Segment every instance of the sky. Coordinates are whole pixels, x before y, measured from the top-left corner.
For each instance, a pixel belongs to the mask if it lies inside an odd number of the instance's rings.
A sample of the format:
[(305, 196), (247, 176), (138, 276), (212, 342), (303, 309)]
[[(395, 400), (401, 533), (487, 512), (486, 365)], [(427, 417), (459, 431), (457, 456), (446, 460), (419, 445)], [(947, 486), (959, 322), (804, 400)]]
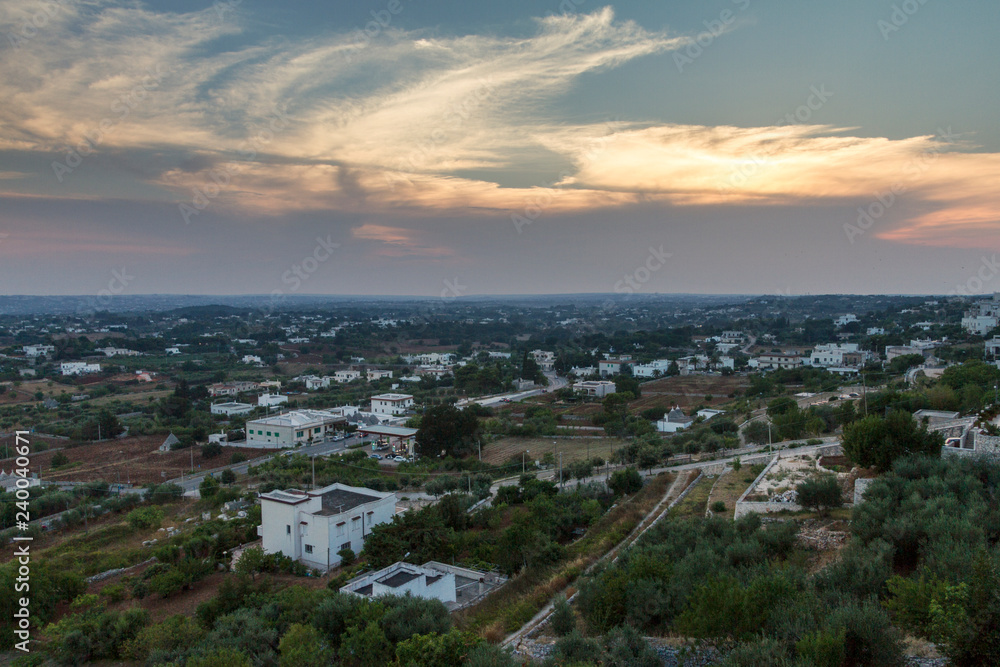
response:
[(480, 294), (639, 293), (823, 294), (830, 293), (986, 294), (1000, 289), (1000, 95), (999, 2), (968, 0), (959, 7), (941, 0), (841, 0), (835, 3), (722, 0), (658, 2), (393, 0), (112, 2), (103, 0), (0, 0), (0, 294), (365, 294), (435, 296), (447, 300)]

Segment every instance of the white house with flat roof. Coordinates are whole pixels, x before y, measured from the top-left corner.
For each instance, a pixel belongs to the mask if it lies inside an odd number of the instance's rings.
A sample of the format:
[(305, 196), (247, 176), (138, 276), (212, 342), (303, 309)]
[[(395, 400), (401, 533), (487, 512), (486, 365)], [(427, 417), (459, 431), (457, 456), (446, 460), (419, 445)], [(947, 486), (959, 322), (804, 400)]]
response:
[(325, 571), (340, 564), (339, 550), (350, 549), (356, 553), (363, 550), (366, 539), (374, 526), (392, 521), (395, 511), (396, 495), (391, 492), (378, 492), (371, 489), (336, 483), (314, 491), (290, 490), (277, 490), (261, 494), (261, 524), (258, 528), (264, 553), (281, 553), (310, 567)]
[(367, 369), (366, 374), (368, 381), (376, 381), (382, 379), (391, 379), (393, 376), (393, 370), (371, 369)]
[(616, 393), (616, 386), (614, 382), (601, 380), (600, 381), (592, 380), (576, 382), (573, 386), (573, 392), (584, 395), (602, 398), (608, 395)]
[(229, 416), (234, 415), (245, 414), (250, 412), (255, 409), (255, 406), (245, 403), (229, 401), (225, 402), (215, 403), (210, 406), (210, 411), (212, 414)]
[(52, 345), (25, 345), (22, 349), (26, 357), (30, 357), (47, 356), (53, 354), (56, 348)]
[(325, 440), (347, 421), (345, 417), (329, 411), (302, 409), (249, 421), (246, 424), (246, 442), (244, 446), (262, 448), (285, 448)]
[(403, 414), (414, 405), (413, 395), (396, 393), (386, 393), (371, 397), (371, 412), (376, 414), (397, 416)]
[(258, 397), (258, 406), (274, 406), (287, 403), (288, 399), (287, 395), (265, 393)]
[(75, 362), (62, 362), (60, 365), (61, 375), (66, 376), (79, 375), (84, 374), (101, 372), (101, 366), (97, 363)]

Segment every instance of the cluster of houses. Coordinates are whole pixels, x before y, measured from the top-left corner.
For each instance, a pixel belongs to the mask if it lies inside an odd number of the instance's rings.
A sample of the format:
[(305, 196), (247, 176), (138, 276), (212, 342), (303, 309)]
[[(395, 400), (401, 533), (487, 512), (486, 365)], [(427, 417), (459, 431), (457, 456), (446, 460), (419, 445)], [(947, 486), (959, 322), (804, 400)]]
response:
[[(395, 494), (337, 483), (310, 491), (296, 489), (276, 490), (260, 494), (261, 518), (258, 533), (264, 553), (280, 553), (323, 573), (339, 566), (348, 552), (357, 553), (363, 550), (366, 542), (375, 527), (392, 521), (397, 512)], [(449, 609), (462, 608), (506, 582), (506, 578), (499, 575), (432, 561), (419, 565), (400, 561), (379, 570), (364, 573), (345, 583), (340, 589), (344, 593), (369, 598), (390, 594), (441, 600)]]
[(972, 334), (986, 336), (1000, 325), (1000, 293), (994, 293), (991, 298), (975, 302), (964, 314), (961, 324), (966, 331)]

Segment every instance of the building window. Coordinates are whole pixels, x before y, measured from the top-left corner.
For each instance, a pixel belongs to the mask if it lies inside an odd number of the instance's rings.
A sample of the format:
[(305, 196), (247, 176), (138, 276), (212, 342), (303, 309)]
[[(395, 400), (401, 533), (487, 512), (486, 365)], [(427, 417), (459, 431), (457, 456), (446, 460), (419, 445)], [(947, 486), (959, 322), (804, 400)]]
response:
[(319, 431), (320, 433), (321, 427), (315, 427), (314, 430), (314, 432), (318, 433)]
[(304, 549), (306, 554), (312, 554), (313, 552), (313, 546), (311, 545), (305, 545)]
[(300, 438), (304, 436), (304, 432), (302, 431), (297, 431), (296, 433), (296, 437), (300, 437)]
[(286, 525), (286, 535), (290, 535), (291, 534), (290, 525)]
[(269, 431), (265, 434), (269, 437), (271, 436), (271, 432)]

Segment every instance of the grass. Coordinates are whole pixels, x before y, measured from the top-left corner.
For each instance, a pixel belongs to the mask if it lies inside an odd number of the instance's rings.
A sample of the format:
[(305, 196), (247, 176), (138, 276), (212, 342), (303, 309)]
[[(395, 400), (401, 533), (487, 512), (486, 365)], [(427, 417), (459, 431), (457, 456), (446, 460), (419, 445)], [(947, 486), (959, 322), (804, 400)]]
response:
[(757, 464), (753, 466), (744, 466), (738, 471), (733, 470), (723, 475), (716, 484), (709, 499), (710, 504), (721, 500), (725, 505), (725, 512), (734, 513), (736, 502), (742, 494), (752, 483), (758, 474), (763, 470), (764, 464)]
[(643, 489), (630, 498), (621, 502), (596, 521), (582, 538), (568, 547), (564, 557), (554, 565), (528, 567), (504, 586), (490, 595), (476, 606), (460, 611), (456, 616), (456, 623), (462, 629), (477, 632), (490, 642), (499, 642), (506, 635), (519, 629), (544, 607), (552, 597), (574, 582), (586, 569), (628, 536), (646, 515), (660, 500), (673, 479), (672, 475), (660, 475), (645, 485)]
[(603, 437), (574, 438), (558, 436), (556, 437), (521, 438), (505, 438), (483, 445), (482, 452), (483, 461), (495, 465), (503, 464), (527, 450), (531, 459), (540, 460), (545, 454), (552, 453), (558, 463), (558, 454), (562, 454), (563, 466), (575, 461), (599, 456), (606, 460), (610, 458), (613, 451), (622, 448), (626, 443), (622, 440)]
[(683, 500), (670, 510), (670, 517), (675, 518), (698, 517), (705, 515), (709, 495), (715, 478), (703, 475), (693, 486)]

